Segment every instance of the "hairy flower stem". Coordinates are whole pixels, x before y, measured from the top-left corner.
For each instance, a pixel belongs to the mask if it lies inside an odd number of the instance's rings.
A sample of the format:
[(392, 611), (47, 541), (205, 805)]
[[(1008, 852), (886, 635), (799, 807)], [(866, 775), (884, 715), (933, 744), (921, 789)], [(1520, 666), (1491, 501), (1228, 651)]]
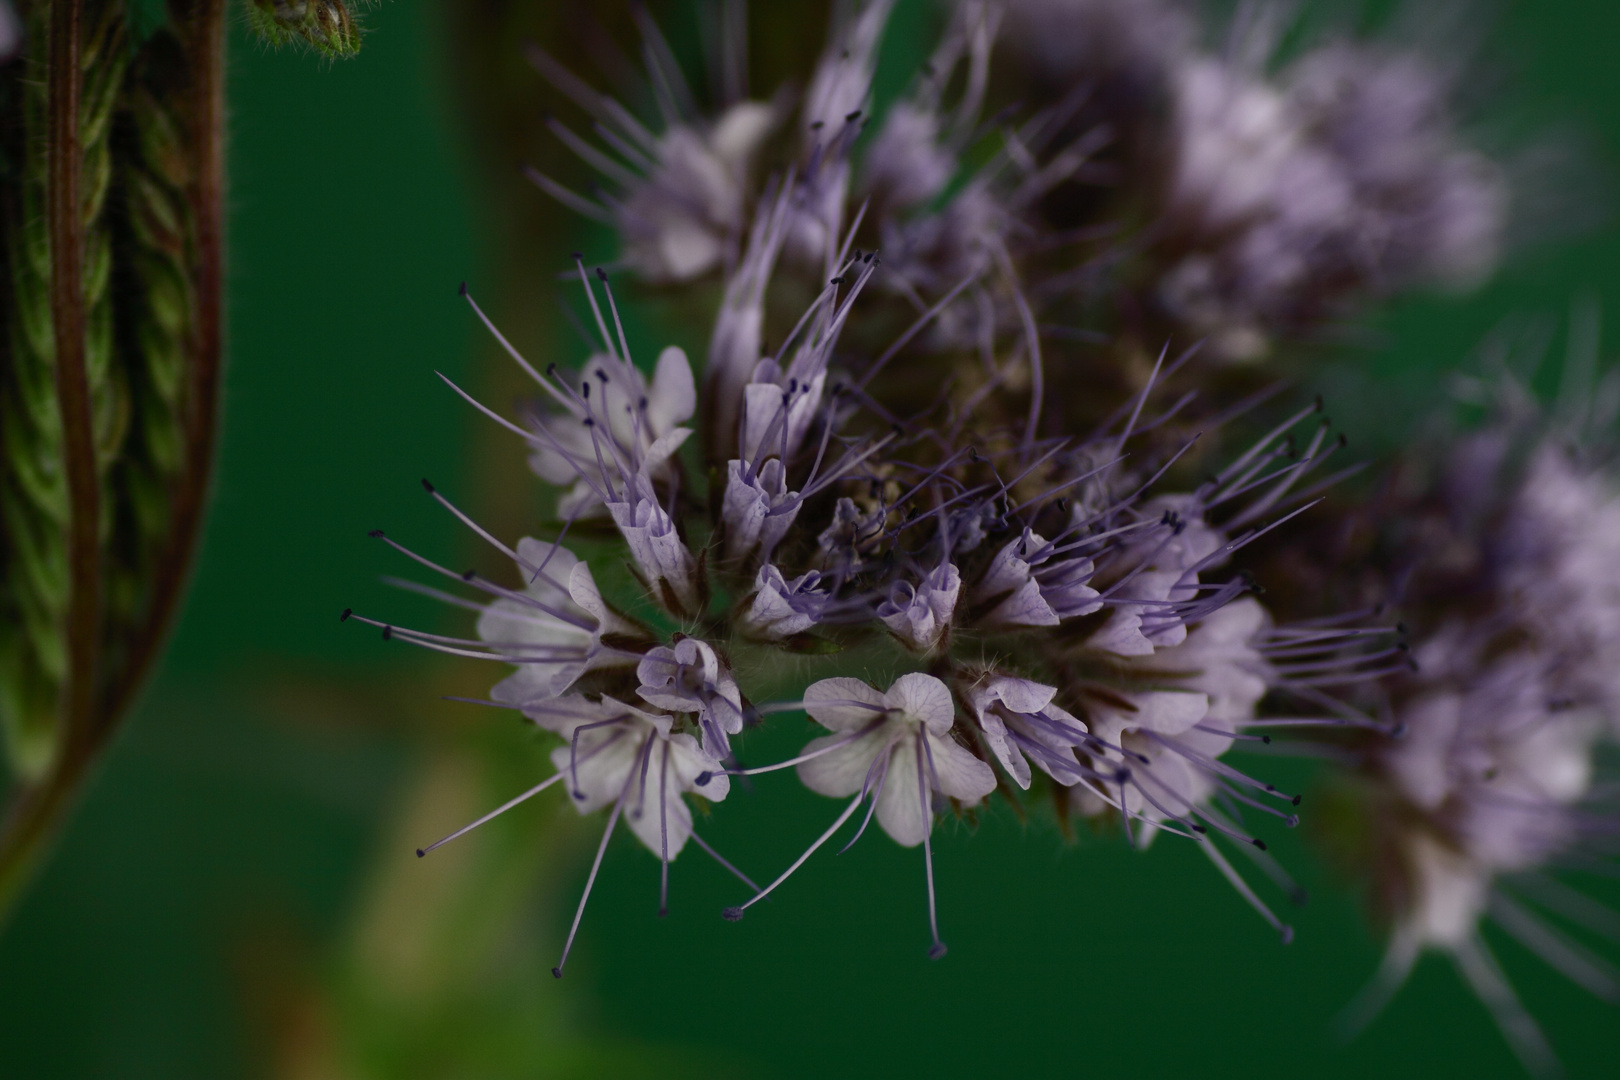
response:
[[(23, 131), (22, 154), (43, 153), (45, 244), (28, 245), (24, 215), (14, 206), (8, 228), (25, 237), (9, 245), (16, 320), (27, 321), (29, 270), (43, 270), (48, 284), (49, 330), (43, 343), (21, 331), (11, 336), (8, 382), (26, 392), (31, 365), (48, 364), (55, 398), (53, 423), (28, 428), (29, 445), (7, 443), (8, 469), (65, 480), (40, 492), (8, 476), (8, 526), (33, 517), (40, 548), (27, 552), (10, 544), (0, 560), (14, 602), (41, 619), (15, 636), (5, 674), (16, 791), (0, 832), (0, 919), (10, 910), (130, 703), (164, 636), (185, 581), (200, 524), (213, 449), (221, 357), (223, 0), (174, 0), (169, 21), (130, 62), (121, 3), (59, 0), (33, 7), (34, 26), (49, 29), (45, 54), (43, 132)], [(64, 565), (61, 603), (52, 603), (51, 559)], [(111, 278), (132, 285), (115, 310)]]

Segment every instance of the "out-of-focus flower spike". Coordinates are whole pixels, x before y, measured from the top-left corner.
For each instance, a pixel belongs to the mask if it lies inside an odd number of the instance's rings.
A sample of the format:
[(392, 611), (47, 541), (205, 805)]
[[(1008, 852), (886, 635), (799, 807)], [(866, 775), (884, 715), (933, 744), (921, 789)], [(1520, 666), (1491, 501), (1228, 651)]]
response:
[(647, 281), (682, 282), (731, 264), (747, 224), (752, 163), (763, 142), (780, 119), (778, 106), (738, 100), (712, 120), (699, 115), (692, 94), (667, 43), (647, 13), (638, 8), (646, 65), (662, 117), (662, 132), (656, 135), (613, 98), (595, 92), (543, 50), (531, 45), (529, 60), (546, 79), (597, 120), (599, 136), (623, 161), (615, 160), (553, 120), (548, 123), (565, 144), (618, 188), (617, 194), (601, 193), (600, 204), (579, 196), (540, 171), (526, 170), (538, 186), (576, 211), (617, 226), (623, 244), (622, 259)]
[(771, 181), (762, 197), (741, 260), (729, 276), (709, 344), (705, 383), (706, 399), (705, 432), (716, 443), (707, 447), (711, 459), (722, 459), (731, 452), (742, 408), (743, 389), (762, 358), (764, 309), (767, 288), (786, 234), (795, 178), (790, 172), (785, 179)]

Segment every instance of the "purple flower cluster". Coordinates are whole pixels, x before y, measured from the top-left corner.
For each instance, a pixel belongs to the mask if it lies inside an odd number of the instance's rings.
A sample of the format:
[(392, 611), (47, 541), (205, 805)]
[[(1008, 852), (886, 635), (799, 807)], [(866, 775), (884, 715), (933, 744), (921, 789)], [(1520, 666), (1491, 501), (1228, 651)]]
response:
[[(941, 816), (972, 820), (988, 799), (1118, 829), (1139, 849), (1164, 832), (1191, 841), (1286, 941), (1293, 935), (1227, 856), (1239, 852), (1289, 899), (1303, 894), (1266, 851), (1265, 827), (1296, 825), (1299, 800), (1258, 776), (1274, 737), (1348, 767), (1356, 827), (1376, 852), (1393, 944), (1378, 991), (1391, 991), (1424, 948), (1448, 949), (1512, 1033), (1526, 1030), (1476, 931), (1487, 911), (1584, 984), (1612, 993), (1612, 977), (1495, 890), (1502, 876), (1543, 870), (1593, 832), (1594, 748), (1620, 734), (1619, 498), (1547, 436), (1526, 456), (1505, 504), (1499, 475), (1454, 476), (1412, 507), (1386, 499), (1374, 528), (1356, 532), (1342, 447), (1315, 402), (1261, 427), (1276, 393), (1246, 361), (1319, 334), (1368, 300), (1411, 286), (1469, 284), (1494, 267), (1508, 201), (1501, 171), (1462, 138), (1450, 112), (1453, 74), (1416, 52), (1347, 38), (1292, 42), (1277, 10), (1246, 7), (1222, 49), (1207, 48), (1187, 7), (1155, 0), (967, 0), (950, 6), (927, 65), (875, 118), (872, 86), (892, 0), (843, 7), (802, 93), (749, 99), (741, 4), (723, 6), (712, 93), (695, 91), (657, 27), (640, 12), (652, 123), (534, 48), (534, 67), (586, 117), (591, 135), (550, 120), (559, 141), (597, 177), (586, 197), (561, 160), (529, 173), (542, 190), (615, 231), (618, 257), (592, 270), (576, 255), (571, 300), (592, 340), (580, 364), (532, 363), (472, 306), (533, 384), (531, 400), (509, 417), (456, 392), (518, 439), (557, 498), (543, 535), (507, 546), (434, 494), (513, 564), (503, 582), (415, 560), (475, 591), (476, 638), (384, 629), (420, 646), (512, 665), (490, 698), (558, 737), (553, 775), (506, 806), (561, 783), (580, 812), (608, 811), (596, 868), (620, 819), (667, 869), (691, 841), (747, 887), (724, 917), (741, 919), (857, 817), (849, 844), (874, 820), (899, 846), (923, 848), (931, 956), (942, 956), (931, 835)], [(697, 835), (692, 808), (726, 801), (733, 779), (792, 769), (809, 790), (845, 802), (828, 827), (773, 879), (759, 885)], [(709, 339), (700, 368), (673, 346), (638, 364), (611, 286), (626, 277), (686, 297)], [(1435, 576), (1342, 539), (1405, 530), (1402, 552), (1472, 551), (1465, 574)], [(751, 761), (749, 731), (798, 713), (824, 730), (786, 761)], [(1336, 612), (1287, 582), (1302, 565), (1342, 582), (1380, 580), (1379, 595)], [(1448, 450), (1458, 473), (1507, 467), (1500, 426)], [(1289, 547), (1308, 510), (1341, 540)], [(1285, 585), (1267, 594), (1244, 562), (1251, 560)]]

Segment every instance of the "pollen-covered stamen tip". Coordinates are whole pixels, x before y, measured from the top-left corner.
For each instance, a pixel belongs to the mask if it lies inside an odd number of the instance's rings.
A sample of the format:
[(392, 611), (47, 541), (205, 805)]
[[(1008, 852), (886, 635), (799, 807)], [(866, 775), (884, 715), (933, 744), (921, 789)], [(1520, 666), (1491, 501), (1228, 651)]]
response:
[(353, 613), (351, 608), (346, 607), (340, 615), (340, 622), (347, 621)]
[(731, 906), (723, 909), (722, 914), (723, 919), (730, 922), (738, 922), (743, 918), (744, 910), (741, 906)]

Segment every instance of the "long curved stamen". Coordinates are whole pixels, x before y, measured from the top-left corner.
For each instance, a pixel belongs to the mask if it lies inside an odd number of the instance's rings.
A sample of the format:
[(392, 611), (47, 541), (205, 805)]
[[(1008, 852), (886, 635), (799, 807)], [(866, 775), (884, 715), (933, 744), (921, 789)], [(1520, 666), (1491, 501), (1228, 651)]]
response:
[(560, 771), (545, 780), (486, 814), (446, 836), (422, 848), (416, 850), (419, 858), (461, 836), (538, 794), (562, 779), (567, 774)]
[(932, 944), (928, 952), (929, 958), (937, 960), (945, 955), (947, 948), (941, 940), (938, 927), (936, 895), (931, 848), (931, 837), (933, 812), (930, 795), (937, 783), (937, 775), (932, 758), (931, 748), (928, 744), (929, 735), (925, 727), (919, 725), (916, 737), (918, 742), (917, 761), (919, 799), (924, 822), (923, 846), (924, 850), (929, 922)]
[(598, 873), (607, 847), (622, 811), (625, 798), (634, 775), (633, 771), (626, 779), (625, 787), (616, 801), (610, 815), (597, 851), (579, 904), (559, 961), (552, 971), (554, 977), (560, 979)]
[(749, 907), (766, 897), (786, 880), (847, 821), (861, 804), (862, 796), (857, 795), (839, 815), (828, 829), (776, 879), (740, 906), (725, 908), (722, 914), (729, 921), (738, 921)]

